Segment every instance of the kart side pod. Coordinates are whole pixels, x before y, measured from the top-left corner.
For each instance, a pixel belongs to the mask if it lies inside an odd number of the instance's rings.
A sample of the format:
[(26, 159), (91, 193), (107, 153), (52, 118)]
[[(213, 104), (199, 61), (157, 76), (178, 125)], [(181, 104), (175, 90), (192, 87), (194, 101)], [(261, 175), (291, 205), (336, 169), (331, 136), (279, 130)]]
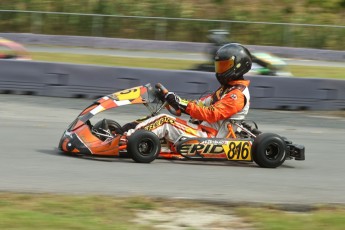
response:
[(218, 138), (214, 138), (210, 139), (206, 138), (189, 138), (178, 142), (176, 146), (177, 152), (188, 159), (219, 159), (239, 161), (251, 161), (253, 160), (251, 152), (252, 143), (252, 139), (240, 139)]
[(220, 159), (234, 161), (253, 161), (261, 167), (268, 168), (276, 168), (283, 164), (286, 159), (294, 158), (297, 160), (304, 160), (304, 146), (292, 144), (291, 142), (276, 134), (272, 133), (262, 133), (254, 139), (248, 139), (212, 138), (213, 139), (203, 138), (189, 138), (179, 141), (176, 146), (177, 152), (188, 159)]

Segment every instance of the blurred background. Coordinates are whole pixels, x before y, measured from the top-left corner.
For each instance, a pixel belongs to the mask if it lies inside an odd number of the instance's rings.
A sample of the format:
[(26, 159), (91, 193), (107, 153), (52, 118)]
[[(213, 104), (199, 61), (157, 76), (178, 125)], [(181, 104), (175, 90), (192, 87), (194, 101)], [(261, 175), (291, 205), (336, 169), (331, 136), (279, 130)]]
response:
[(250, 0), (246, 1), (236, 0), (167, 0), (163, 1), (157, 0), (145, 0), (141, 1), (131, 0), (112, 1), (108, 0), (62, 0), (58, 1), (48, 0), (1, 0), (0, 5), (0, 31), (5, 32), (91, 36), (160, 40), (200, 42), (207, 42), (208, 31), (214, 29), (223, 29), (229, 31), (231, 40), (240, 42), (244, 44), (295, 47), (304, 47), (325, 49), (344, 50), (345, 46), (344, 38), (345, 34), (345, 0), (302, 0), (298, 1), (288, 0), (277, 1), (271, 0)]
[[(58, 1), (46, 0), (1, 0), (0, 5), (0, 47), (0, 59), (16, 59), (59, 63), (90, 64), (103, 66), (139, 68), (153, 68), (173, 70), (194, 70), (214, 73), (213, 58), (217, 49), (222, 45), (229, 42), (237, 42), (246, 45), (253, 54), (253, 65), (248, 75), (256, 76), (305, 77), (310, 78), (345, 79), (345, 0), (304, 0), (298, 1), (250, 0), (246, 1), (234, 0), (144, 0), (139, 2), (134, 0), (62, 0)], [(85, 76), (85, 72), (76, 74), (72, 71), (83, 69), (76, 66), (71, 70), (55, 65), (53, 77), (44, 62), (38, 69), (31, 65), (15, 63), (12, 68), (4, 70), (0, 91), (10, 93), (17, 92), (42, 96), (42, 84), (57, 88), (59, 95), (66, 95), (70, 81), (78, 76)], [(275, 99), (281, 98), (279, 108), (291, 108), (290, 104), (296, 104), (291, 95), (309, 103), (308, 99), (313, 99), (313, 104), (324, 103), (328, 105), (319, 107), (323, 109), (334, 108), (343, 110), (344, 105), (342, 87), (337, 81), (321, 82), (311, 81), (312, 89), (302, 91), (293, 87), (283, 95), (274, 94)], [(273, 82), (267, 79), (252, 88), (253, 97), (266, 98), (269, 104), (272, 91), (265, 90), (264, 97), (261, 90)], [(12, 80), (20, 74), (14, 71), (26, 72), (25, 78), (9, 86), (5, 77)], [(277, 85), (286, 86), (287, 81), (280, 80), (271, 88), (278, 92), (283, 92)], [(38, 86), (26, 88), (26, 81), (30, 78), (37, 82)], [(111, 70), (120, 76), (127, 74), (117, 70)], [(136, 80), (128, 80), (128, 85), (137, 84)], [(109, 73), (104, 69), (96, 71), (105, 75)], [(314, 108), (316, 107), (301, 105), (296, 108)], [(336, 106), (329, 107), (329, 101), (335, 102)], [(266, 103), (267, 108), (277, 108)], [(97, 84), (102, 84), (98, 77)], [(166, 73), (170, 79), (171, 73)], [(1, 64), (8, 67), (7, 63)], [(18, 89), (21, 83), (22, 89)]]

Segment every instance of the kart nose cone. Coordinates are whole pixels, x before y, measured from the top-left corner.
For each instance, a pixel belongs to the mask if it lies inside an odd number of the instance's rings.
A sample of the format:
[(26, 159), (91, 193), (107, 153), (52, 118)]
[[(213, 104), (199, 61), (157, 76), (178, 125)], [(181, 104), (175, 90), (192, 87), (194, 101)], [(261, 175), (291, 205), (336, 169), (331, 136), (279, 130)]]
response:
[(87, 147), (78, 137), (75, 133), (70, 133), (72, 132), (65, 131), (65, 132), (61, 138), (59, 144), (58, 148), (63, 151), (69, 153), (79, 153), (81, 152), (85, 154), (92, 154), (90, 150)]

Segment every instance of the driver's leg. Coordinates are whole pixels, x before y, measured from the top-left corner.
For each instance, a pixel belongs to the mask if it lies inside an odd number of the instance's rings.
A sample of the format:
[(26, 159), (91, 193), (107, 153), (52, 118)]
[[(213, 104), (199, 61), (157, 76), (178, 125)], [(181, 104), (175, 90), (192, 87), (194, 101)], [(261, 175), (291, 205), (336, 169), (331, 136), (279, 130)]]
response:
[(199, 125), (195, 125), (179, 118), (174, 117), (166, 114), (161, 114), (154, 117), (148, 119), (138, 124), (134, 130), (129, 130), (128, 135), (139, 129), (144, 129), (152, 132), (156, 134), (160, 139), (165, 138), (169, 141), (175, 143), (180, 136), (195, 137), (208, 137), (208, 134), (201, 129)]
[(149, 117), (150, 116), (145, 116), (147, 117), (140, 118), (134, 121), (127, 123), (121, 127), (123, 132), (128, 132), (128, 130), (133, 129), (135, 129), (138, 124), (148, 119)]

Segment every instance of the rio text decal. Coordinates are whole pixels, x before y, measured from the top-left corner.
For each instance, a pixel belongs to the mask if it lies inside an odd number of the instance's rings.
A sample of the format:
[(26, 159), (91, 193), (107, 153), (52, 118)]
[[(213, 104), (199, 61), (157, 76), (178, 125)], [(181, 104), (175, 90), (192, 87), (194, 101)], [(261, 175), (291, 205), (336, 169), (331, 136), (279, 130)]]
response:
[(228, 160), (237, 160), (250, 161), (252, 160), (251, 153), (251, 143), (248, 141), (229, 141), (231, 142), (225, 141), (205, 141), (200, 143), (193, 143), (189, 144), (187, 143), (182, 145), (179, 151), (182, 155), (187, 156), (193, 156), (205, 154), (225, 154)]
[(182, 155), (190, 156), (194, 156), (198, 154), (198, 153), (216, 154), (224, 153), (224, 151), (222, 145), (216, 144), (204, 144), (198, 143), (196, 144), (183, 144), (181, 147), (180, 151)]

